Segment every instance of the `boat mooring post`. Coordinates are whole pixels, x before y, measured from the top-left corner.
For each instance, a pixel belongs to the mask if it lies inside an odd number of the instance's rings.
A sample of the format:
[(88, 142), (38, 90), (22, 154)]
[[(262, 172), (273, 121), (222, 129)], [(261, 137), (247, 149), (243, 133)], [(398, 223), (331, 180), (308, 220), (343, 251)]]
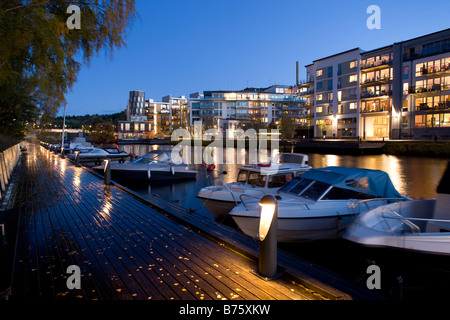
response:
[(267, 195), (262, 197), (259, 203), (260, 207), (260, 211), (259, 238), (260, 242), (259, 247), (259, 275), (263, 277), (266, 280), (270, 280), (275, 278), (278, 276), (277, 271), (277, 240), (278, 216), (277, 199), (271, 195)]
[(103, 161), (105, 161), (104, 174), (104, 184), (106, 185), (110, 185), (111, 183), (111, 159), (107, 159)]
[(79, 157), (80, 151), (75, 151), (75, 165), (76, 167), (80, 167), (80, 161)]

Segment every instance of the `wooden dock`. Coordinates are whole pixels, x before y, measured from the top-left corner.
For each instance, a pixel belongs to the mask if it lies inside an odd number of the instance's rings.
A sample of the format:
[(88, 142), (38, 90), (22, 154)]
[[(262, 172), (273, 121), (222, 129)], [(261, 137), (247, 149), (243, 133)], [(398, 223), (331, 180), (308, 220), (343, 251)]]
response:
[[(255, 274), (257, 243), (236, 230), (216, 224), (157, 199), (153, 205), (118, 185), (105, 186), (99, 176), (84, 168), (76, 167), (67, 159), (63, 159), (39, 145), (29, 144), (21, 160), (21, 172), (17, 179), (16, 206), (19, 222), (10, 298), (14, 300), (94, 299), (111, 300), (289, 300), (334, 299), (370, 299), (376, 297), (369, 292), (355, 287), (336, 276), (284, 252), (279, 253), (279, 263), (283, 276), (272, 281), (265, 281)], [(69, 290), (66, 281), (70, 275), (66, 269), (72, 265), (79, 266), (81, 273), (81, 288)]]

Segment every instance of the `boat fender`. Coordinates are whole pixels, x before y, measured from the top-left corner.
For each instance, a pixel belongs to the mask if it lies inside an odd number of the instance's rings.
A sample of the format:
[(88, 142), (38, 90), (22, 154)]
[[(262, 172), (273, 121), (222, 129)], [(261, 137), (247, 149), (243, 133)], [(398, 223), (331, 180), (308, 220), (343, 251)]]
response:
[(215, 169), (215, 165), (213, 164), (212, 164), (208, 166), (207, 170), (210, 171), (214, 170)]
[(271, 167), (271, 163), (258, 163), (257, 166), (260, 167)]
[(150, 168), (148, 168), (147, 173), (148, 178), (150, 181), (151, 177), (151, 172)]
[(175, 170), (173, 166), (170, 166), (170, 168), (172, 175), (175, 175)]

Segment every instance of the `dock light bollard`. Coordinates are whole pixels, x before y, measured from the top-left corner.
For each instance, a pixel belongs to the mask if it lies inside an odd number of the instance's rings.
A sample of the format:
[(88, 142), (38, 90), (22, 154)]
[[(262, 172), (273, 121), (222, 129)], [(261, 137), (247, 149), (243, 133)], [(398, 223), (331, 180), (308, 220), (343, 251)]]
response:
[(259, 275), (269, 280), (275, 278), (277, 275), (277, 232), (278, 226), (277, 199), (271, 195), (267, 195), (262, 197), (259, 203), (260, 207), (260, 211), (259, 238), (260, 242), (259, 247)]
[(65, 149), (63, 146), (61, 149), (61, 156), (64, 160), (65, 156)]
[(79, 157), (80, 151), (75, 151), (75, 165), (76, 167), (80, 167), (80, 161)]
[(106, 185), (110, 185), (111, 183), (111, 159), (107, 159), (105, 160), (104, 175), (104, 184)]

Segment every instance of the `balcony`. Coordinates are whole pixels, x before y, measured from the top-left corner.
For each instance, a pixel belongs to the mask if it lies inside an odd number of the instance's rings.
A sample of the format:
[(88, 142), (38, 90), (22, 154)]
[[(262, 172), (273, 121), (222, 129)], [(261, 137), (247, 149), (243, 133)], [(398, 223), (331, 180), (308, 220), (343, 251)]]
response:
[(392, 96), (392, 92), (391, 90), (387, 91), (385, 90), (383, 90), (379, 92), (366, 91), (361, 93), (361, 94), (360, 98), (366, 100), (374, 100), (382, 98), (387, 98)]
[(382, 105), (380, 106), (372, 106), (366, 107), (366, 108), (361, 110), (361, 113), (367, 113), (384, 112), (390, 112), (392, 108), (391, 105)]
[(439, 103), (431, 107), (426, 103), (422, 103), (415, 108), (416, 111), (439, 111), (446, 110), (450, 109), (450, 101), (447, 102)]
[(308, 86), (314, 84), (314, 78), (312, 77), (308, 78), (310, 79), (303, 80), (298, 83), (299, 88), (300, 87), (303, 87)]
[(410, 87), (409, 89), (409, 93), (411, 94), (415, 94), (418, 96), (431, 96), (442, 91), (443, 90), (447, 90), (449, 89), (448, 85), (433, 84), (432, 86), (423, 87), (419, 87), (415, 88), (416, 87)]
[(430, 68), (421, 68), (420, 73), (423, 76), (433, 77), (434, 76), (439, 76), (445, 74), (449, 74), (450, 72), (450, 64), (446, 64), (448, 65), (443, 66), (440, 68), (434, 68), (436, 67)]
[(297, 94), (301, 97), (305, 97), (314, 95), (314, 89), (308, 89), (308, 90), (301, 92), (300, 92)]
[(367, 79), (362, 83), (361, 84), (362, 87), (373, 85), (386, 84), (392, 81), (393, 80), (389, 77), (391, 76), (385, 76), (383, 77), (375, 77), (371, 79)]
[(383, 69), (392, 66), (392, 60), (380, 60), (378, 61), (369, 63), (361, 64), (361, 71), (366, 72), (368, 72)]

